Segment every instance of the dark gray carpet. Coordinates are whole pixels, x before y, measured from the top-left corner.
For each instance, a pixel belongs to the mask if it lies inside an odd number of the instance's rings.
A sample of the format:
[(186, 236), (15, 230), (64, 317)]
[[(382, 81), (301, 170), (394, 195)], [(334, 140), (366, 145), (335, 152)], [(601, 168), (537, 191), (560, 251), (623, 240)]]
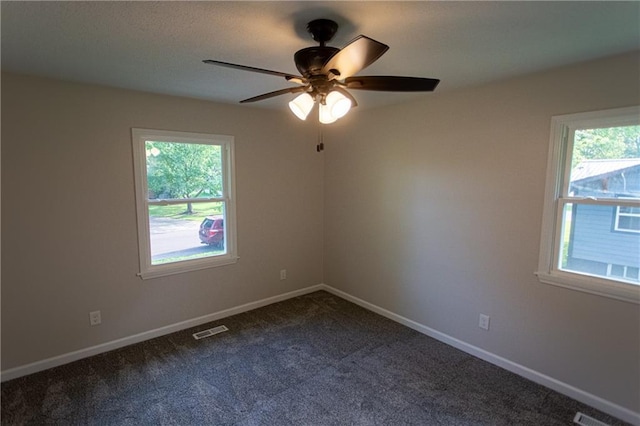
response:
[[(602, 413), (325, 292), (318, 292), (276, 304), (14, 380), (2, 384), (1, 421), (3, 425), (34, 424), (79, 425), (570, 425), (576, 412), (580, 411), (613, 425), (624, 424)], [(192, 338), (191, 333), (221, 324), (230, 328), (229, 332), (197, 341)]]

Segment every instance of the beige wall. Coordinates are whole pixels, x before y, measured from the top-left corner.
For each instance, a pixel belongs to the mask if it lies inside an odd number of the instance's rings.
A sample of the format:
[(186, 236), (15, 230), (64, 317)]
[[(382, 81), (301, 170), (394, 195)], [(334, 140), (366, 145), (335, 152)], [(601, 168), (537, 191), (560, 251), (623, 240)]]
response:
[[(551, 116), (639, 104), (639, 56), (634, 54), (569, 67), (466, 90), (429, 94), (417, 102), (384, 109), (353, 112), (332, 130), (325, 152), (325, 282), (354, 296), (636, 412), (640, 412), (640, 311), (637, 305), (539, 283), (534, 275), (537, 266)], [(488, 333), (477, 326), (480, 312), (491, 316), (491, 327)]]
[[(323, 157), (315, 151), (316, 133), (290, 114), (213, 103), (13, 75), (2, 75), (2, 371), (12, 368), (219, 311), (322, 282), (323, 211)], [(149, 280), (139, 280), (131, 139), (131, 127), (235, 135), (239, 258), (238, 264)], [(88, 312), (101, 309), (102, 325), (90, 328)], [(287, 281), (279, 280), (279, 270), (288, 269)]]
[[(290, 114), (13, 75), (2, 75), (2, 371), (319, 283), (323, 281), (352, 295), (639, 413), (640, 312), (636, 305), (542, 284), (533, 275), (537, 265), (550, 118), (554, 115), (638, 104), (638, 55), (626, 55), (471, 89), (430, 94), (415, 103), (375, 110), (356, 110), (326, 130), (324, 155), (315, 153), (315, 127), (295, 120)], [(234, 265), (144, 281), (138, 279), (137, 248), (130, 127), (228, 134), (236, 136), (239, 262)], [(96, 328), (88, 326), (88, 311), (101, 309), (104, 323)], [(491, 315), (491, 331), (485, 332), (477, 327), (479, 313)], [(288, 280), (279, 281), (279, 269), (288, 268)]]

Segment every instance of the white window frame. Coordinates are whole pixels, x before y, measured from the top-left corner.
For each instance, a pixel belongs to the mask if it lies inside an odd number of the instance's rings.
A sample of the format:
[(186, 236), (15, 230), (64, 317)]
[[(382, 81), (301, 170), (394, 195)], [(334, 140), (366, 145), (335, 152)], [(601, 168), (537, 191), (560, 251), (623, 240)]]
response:
[(576, 130), (604, 127), (620, 127), (640, 124), (640, 106), (629, 107), (600, 111), (556, 116), (552, 117), (544, 203), (538, 269), (535, 273), (540, 282), (634, 303), (640, 303), (640, 286), (604, 277), (558, 269), (558, 260), (561, 253), (562, 230), (564, 205), (571, 204), (626, 205), (636, 207), (640, 205), (637, 200), (612, 199), (595, 200), (588, 198), (567, 196), (570, 179), (574, 134)]
[(620, 212), (620, 206), (617, 206), (616, 209), (615, 219), (614, 230), (619, 232), (640, 233), (640, 229), (620, 228), (619, 223), (620, 216), (640, 218), (640, 213), (630, 213)]
[[(234, 167), (234, 136), (147, 129), (132, 128), (132, 143), (133, 149), (136, 205), (140, 272), (137, 275), (144, 279), (152, 278), (236, 263), (238, 259), (236, 241), (235, 174)], [(211, 198), (206, 201), (225, 203), (225, 254), (156, 265), (152, 265), (151, 256), (148, 207), (151, 203), (148, 199), (146, 151), (145, 146), (146, 141), (171, 142), (198, 144), (218, 145), (222, 147), (221, 157), (222, 161), (223, 193), (221, 197)], [(188, 200), (179, 200), (183, 203)]]

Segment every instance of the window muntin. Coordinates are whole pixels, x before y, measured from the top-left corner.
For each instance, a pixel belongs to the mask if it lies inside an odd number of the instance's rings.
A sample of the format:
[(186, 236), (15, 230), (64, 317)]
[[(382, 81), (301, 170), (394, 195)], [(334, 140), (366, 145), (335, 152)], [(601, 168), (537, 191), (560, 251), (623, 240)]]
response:
[[(235, 207), (233, 173), (233, 137), (227, 136), (142, 129), (132, 129), (134, 156), (140, 266), (140, 277), (148, 278), (234, 263), (237, 259), (235, 243)], [(213, 232), (202, 230), (203, 223), (218, 219), (221, 226)]]
[(640, 303), (640, 282), (636, 273), (640, 262), (640, 232), (621, 232), (620, 226), (630, 228), (635, 226), (640, 205), (640, 108), (632, 107), (614, 110), (554, 117), (552, 128), (538, 275), (540, 281), (629, 301)]

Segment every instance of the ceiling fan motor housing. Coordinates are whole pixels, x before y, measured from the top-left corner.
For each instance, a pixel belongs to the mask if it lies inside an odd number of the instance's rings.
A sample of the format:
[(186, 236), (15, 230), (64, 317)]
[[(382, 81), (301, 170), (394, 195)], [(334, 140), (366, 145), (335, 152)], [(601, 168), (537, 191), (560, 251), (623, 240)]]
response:
[(313, 76), (321, 74), (324, 65), (330, 57), (337, 53), (340, 49), (334, 47), (324, 46), (315, 46), (302, 49), (296, 52), (294, 56), (294, 61), (299, 72), (307, 79)]

